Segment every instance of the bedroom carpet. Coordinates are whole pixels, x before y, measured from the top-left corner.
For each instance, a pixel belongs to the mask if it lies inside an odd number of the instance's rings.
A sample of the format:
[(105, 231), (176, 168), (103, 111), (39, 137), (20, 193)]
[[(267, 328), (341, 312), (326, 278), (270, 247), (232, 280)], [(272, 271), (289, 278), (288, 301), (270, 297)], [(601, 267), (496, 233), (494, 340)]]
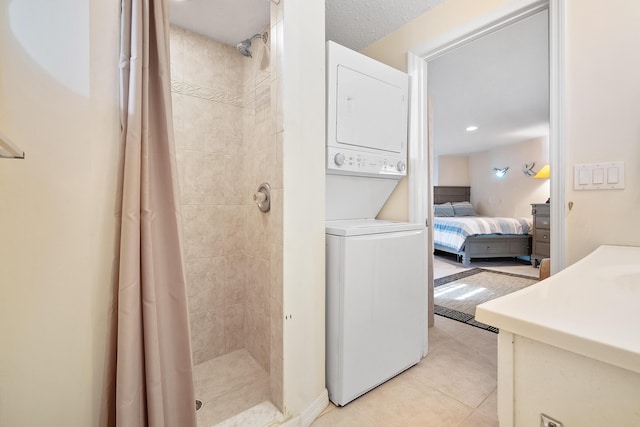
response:
[(434, 283), (434, 310), (435, 314), (465, 323), (483, 329), (498, 333), (498, 328), (475, 321), (475, 309), (477, 305), (524, 288), (539, 281), (534, 278), (515, 274), (485, 270), (478, 267), (470, 270), (436, 279)]

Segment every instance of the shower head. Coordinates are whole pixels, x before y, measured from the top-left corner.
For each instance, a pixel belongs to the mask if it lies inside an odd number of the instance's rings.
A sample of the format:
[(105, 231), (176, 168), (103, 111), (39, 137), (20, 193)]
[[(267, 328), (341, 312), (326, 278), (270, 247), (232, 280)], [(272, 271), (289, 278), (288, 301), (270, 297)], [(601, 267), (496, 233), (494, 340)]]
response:
[(256, 34), (249, 38), (237, 44), (236, 48), (243, 56), (248, 57), (252, 57), (252, 42), (257, 38), (261, 38), (266, 45), (268, 38), (268, 33), (266, 32), (262, 34)]

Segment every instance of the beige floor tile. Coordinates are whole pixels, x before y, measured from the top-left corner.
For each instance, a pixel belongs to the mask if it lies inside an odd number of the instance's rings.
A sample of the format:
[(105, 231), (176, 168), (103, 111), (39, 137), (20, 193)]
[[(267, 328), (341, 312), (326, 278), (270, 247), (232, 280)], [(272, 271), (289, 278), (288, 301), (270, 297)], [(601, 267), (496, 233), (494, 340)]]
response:
[(428, 356), (417, 365), (343, 407), (336, 407), (331, 403), (311, 426), (316, 427), (337, 426), (410, 427), (435, 426), (459, 426), (472, 427), (497, 426), (496, 403), (496, 361), (497, 335), (493, 333), (442, 317), (436, 316), (435, 326), (429, 330), (430, 351)]
[(496, 390), (482, 403), (480, 407), (476, 410), (466, 419), (462, 425), (462, 427), (498, 427), (499, 423), (497, 415), (497, 407)]
[(412, 369), (410, 374), (420, 381), (437, 389), (473, 408), (477, 408), (489, 395), (496, 388), (496, 376), (495, 367), (483, 360), (477, 360), (473, 351), (456, 344), (456, 345), (438, 348), (432, 352), (418, 365)]
[(417, 380), (407, 371), (402, 375), (391, 380), (382, 387), (375, 389), (363, 396), (358, 404), (373, 418), (375, 425), (389, 427), (397, 426), (399, 427), (428, 425), (441, 426), (458, 425), (471, 414), (472, 409), (444, 393)]
[(194, 382), (196, 398), (203, 401), (203, 406), (197, 413), (198, 427), (210, 427), (270, 399), (270, 381), (268, 375), (249, 354), (247, 350), (243, 349), (219, 357), (200, 364), (194, 367)]
[(357, 404), (358, 400), (357, 400), (343, 407), (337, 407), (331, 403), (329, 405), (325, 411), (310, 425), (313, 427), (350, 427), (371, 426), (375, 426), (375, 419), (370, 415), (366, 409)]
[(265, 378), (269, 378), (267, 374), (250, 355), (246, 349), (242, 349), (216, 358), (194, 366), (194, 382), (196, 397), (204, 402), (212, 400), (225, 395), (231, 391), (243, 388), (259, 382)]

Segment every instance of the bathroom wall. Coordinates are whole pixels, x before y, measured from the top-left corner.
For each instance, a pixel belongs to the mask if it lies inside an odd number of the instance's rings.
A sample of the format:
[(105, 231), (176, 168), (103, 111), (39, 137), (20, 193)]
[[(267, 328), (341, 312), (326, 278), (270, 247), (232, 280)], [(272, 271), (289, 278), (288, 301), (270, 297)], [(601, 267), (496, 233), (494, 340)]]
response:
[(26, 152), (25, 160), (0, 159), (0, 426), (99, 426), (101, 408), (107, 400), (102, 388), (103, 384), (109, 324), (113, 307), (113, 265), (116, 219), (114, 214), (120, 153), (118, 99), (119, 4), (97, 0), (70, 0), (62, 2), (32, 1), (0, 1), (0, 129)]
[[(182, 200), (185, 254), (194, 365), (244, 347), (266, 371), (270, 371), (271, 353), (271, 260), (281, 259), (282, 235), (282, 157), (275, 152), (277, 146), (271, 95), (271, 47), (259, 39), (253, 40), (253, 58), (243, 57), (235, 48), (179, 28), (171, 27), (172, 90), (178, 166)], [(261, 182), (268, 182), (272, 187), (272, 210), (267, 213), (261, 213), (252, 201), (253, 194)]]

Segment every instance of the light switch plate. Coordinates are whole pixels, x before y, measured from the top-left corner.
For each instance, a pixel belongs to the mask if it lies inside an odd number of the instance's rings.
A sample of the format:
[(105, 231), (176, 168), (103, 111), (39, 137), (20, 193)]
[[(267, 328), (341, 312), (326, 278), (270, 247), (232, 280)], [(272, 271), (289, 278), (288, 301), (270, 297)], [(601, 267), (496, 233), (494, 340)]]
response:
[(603, 190), (624, 189), (624, 161), (609, 162), (586, 164), (579, 164), (574, 166), (574, 190)]

